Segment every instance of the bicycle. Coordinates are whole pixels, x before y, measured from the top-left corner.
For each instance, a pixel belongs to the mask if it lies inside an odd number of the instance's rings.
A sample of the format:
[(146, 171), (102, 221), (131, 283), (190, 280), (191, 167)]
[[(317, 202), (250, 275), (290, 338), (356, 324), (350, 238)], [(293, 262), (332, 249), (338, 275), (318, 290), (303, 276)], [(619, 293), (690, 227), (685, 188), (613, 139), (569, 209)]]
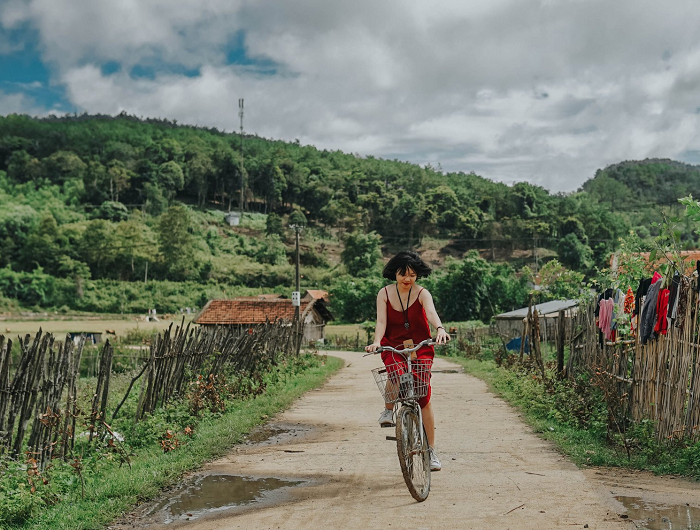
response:
[(424, 346), (438, 344), (431, 339), (427, 339), (412, 347), (400, 349), (384, 346), (364, 356), (390, 351), (402, 355), (407, 363), (399, 362), (373, 369), (372, 372), (376, 383), (386, 403), (401, 403), (396, 418), (396, 437), (387, 436), (386, 440), (395, 440), (397, 444), (397, 451), (402, 474), (409, 492), (416, 501), (422, 502), (427, 499), (430, 489), (430, 459), (427, 435), (423, 426), (422, 414), (418, 399), (427, 395), (430, 378), (430, 364), (411, 359), (411, 354)]

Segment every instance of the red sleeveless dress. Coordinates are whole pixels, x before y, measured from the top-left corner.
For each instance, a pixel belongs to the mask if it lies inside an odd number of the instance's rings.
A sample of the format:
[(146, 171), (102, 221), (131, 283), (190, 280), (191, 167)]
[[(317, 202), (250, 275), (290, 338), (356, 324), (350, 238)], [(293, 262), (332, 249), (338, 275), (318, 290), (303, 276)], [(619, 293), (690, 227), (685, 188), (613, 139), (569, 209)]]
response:
[[(423, 288), (418, 294), (415, 300), (406, 311), (409, 324), (409, 329), (405, 328), (405, 318), (403, 312), (395, 310), (389, 302), (388, 293), (385, 286), (387, 313), (387, 324), (384, 336), (380, 341), (381, 345), (401, 349), (405, 340), (412, 340), (415, 345), (431, 337), (428, 320), (423, 306), (418, 299)], [(416, 352), (421, 363), (432, 367), (435, 349), (431, 346), (425, 346)], [(396, 366), (398, 362), (407, 365), (402, 355), (386, 351), (381, 354), (382, 360), (387, 367)], [(431, 388), (429, 382), (427, 395), (419, 400), (421, 408), (425, 407), (430, 400), (431, 394)]]

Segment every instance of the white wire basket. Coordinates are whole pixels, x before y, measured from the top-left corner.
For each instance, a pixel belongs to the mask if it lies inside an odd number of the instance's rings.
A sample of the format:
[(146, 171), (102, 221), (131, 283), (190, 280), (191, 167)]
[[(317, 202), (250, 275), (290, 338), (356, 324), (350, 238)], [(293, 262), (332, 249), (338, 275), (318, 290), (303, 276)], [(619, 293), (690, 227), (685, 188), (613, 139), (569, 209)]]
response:
[(417, 399), (427, 396), (431, 374), (432, 361), (419, 359), (411, 362), (411, 373), (408, 373), (408, 367), (407, 362), (395, 362), (372, 370), (375, 381), (386, 403), (395, 403), (412, 399)]

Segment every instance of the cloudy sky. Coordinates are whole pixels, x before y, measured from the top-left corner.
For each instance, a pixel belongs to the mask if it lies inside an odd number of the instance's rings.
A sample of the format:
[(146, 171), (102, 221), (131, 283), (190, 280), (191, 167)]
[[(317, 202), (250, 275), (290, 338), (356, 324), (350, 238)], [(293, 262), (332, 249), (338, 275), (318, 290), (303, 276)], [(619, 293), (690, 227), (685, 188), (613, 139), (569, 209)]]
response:
[(509, 183), (526, 180), (556, 191), (574, 191), (600, 167), (623, 160), (664, 157), (700, 164), (700, 8), (695, 0), (455, 0), (440, 1), (410, 0), (0, 0), (0, 114), (127, 113), (231, 130), (238, 129), (237, 98), (246, 98), (245, 130), (263, 136), (367, 155), (441, 166), (446, 171), (472, 171), (491, 179)]

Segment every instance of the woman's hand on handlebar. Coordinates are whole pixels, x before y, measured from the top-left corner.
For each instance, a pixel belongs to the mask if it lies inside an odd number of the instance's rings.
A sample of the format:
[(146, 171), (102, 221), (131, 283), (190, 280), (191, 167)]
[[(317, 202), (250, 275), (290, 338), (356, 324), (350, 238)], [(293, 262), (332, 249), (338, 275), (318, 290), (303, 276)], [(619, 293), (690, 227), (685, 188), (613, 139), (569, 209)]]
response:
[(436, 344), (445, 344), (451, 340), (451, 338), (449, 334), (444, 330), (445, 329), (441, 327), (437, 329), (437, 334), (435, 340)]
[(365, 347), (365, 351), (369, 353), (373, 353), (377, 351), (377, 350), (381, 348), (381, 344), (377, 342), (375, 342)]

